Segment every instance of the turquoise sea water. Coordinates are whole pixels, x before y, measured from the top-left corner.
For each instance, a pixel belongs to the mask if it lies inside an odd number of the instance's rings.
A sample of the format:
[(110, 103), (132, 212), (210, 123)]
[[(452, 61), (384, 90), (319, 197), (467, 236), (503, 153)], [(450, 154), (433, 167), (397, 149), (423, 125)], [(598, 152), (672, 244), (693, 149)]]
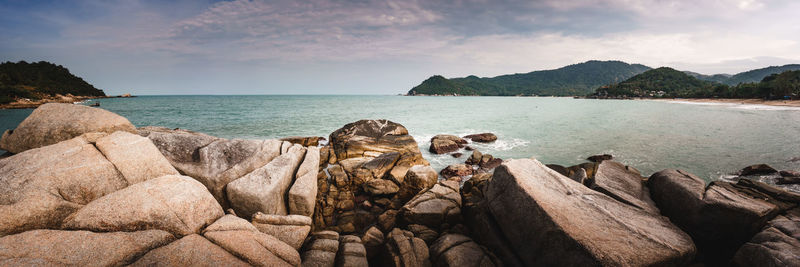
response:
[[(800, 155), (800, 108), (730, 105), (703, 105), (648, 101), (515, 97), (415, 97), (393, 96), (141, 96), (136, 98), (100, 99), (101, 107), (126, 117), (137, 126), (153, 125), (194, 130), (219, 137), (264, 139), (296, 135), (305, 136), (312, 135), (325, 136), (347, 123), (366, 118), (384, 118), (403, 124), (416, 139), (426, 157), (436, 169), (466, 160), (470, 152), (458, 159), (445, 155), (432, 155), (427, 152), (430, 137), (436, 134), (466, 135), (471, 133), (494, 132), (500, 139), (493, 144), (472, 144), (478, 150), (503, 158), (518, 158), (535, 157), (543, 162), (568, 166), (582, 162), (587, 156), (604, 153), (612, 154), (620, 161), (639, 169), (646, 175), (665, 168), (681, 168), (711, 181), (751, 164), (766, 163), (780, 169), (800, 169), (800, 161), (790, 161)], [(0, 110), (0, 129), (15, 128), (32, 110)]]

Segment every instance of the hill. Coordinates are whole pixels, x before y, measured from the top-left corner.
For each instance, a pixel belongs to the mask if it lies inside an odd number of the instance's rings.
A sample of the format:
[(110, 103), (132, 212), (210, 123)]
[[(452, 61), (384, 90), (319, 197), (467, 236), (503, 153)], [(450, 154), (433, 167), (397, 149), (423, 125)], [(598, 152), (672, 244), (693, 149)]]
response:
[(57, 94), (64, 95), (71, 94), (77, 96), (105, 96), (105, 93), (101, 90), (88, 83), (81, 78), (74, 75), (65, 67), (48, 62), (42, 61), (34, 63), (30, 63), (23, 61), (15, 63), (11, 62), (7, 62), (0, 64), (0, 103), (8, 103), (20, 98), (41, 99), (55, 96)]
[(410, 90), (407, 95), (474, 95), (497, 96), (526, 95), (553, 95), (557, 96), (584, 95), (591, 93), (594, 88), (606, 84), (622, 81), (650, 69), (646, 66), (638, 64), (630, 64), (619, 61), (588, 61), (583, 63), (571, 65), (553, 70), (536, 71), (522, 74), (515, 74), (486, 78), (480, 78), (475, 76), (447, 79), (439, 75), (432, 76)]
[(685, 71), (683, 72), (687, 74), (698, 79), (708, 81), (720, 83), (725, 83), (734, 75), (726, 74), (722, 74), (706, 75), (694, 72), (689, 71)]
[(800, 64), (787, 64), (789, 65), (778, 66), (774, 66), (758, 69), (743, 72), (733, 75), (725, 74), (705, 75), (689, 71), (685, 71), (685, 73), (702, 80), (720, 83), (734, 86), (743, 83), (751, 83), (758, 82), (770, 75), (777, 74), (787, 71), (796, 70), (800, 70)]
[(650, 70), (632, 77), (620, 83), (599, 87), (596, 91), (597, 95), (601, 96), (618, 97), (695, 97), (698, 93), (712, 90), (716, 83), (701, 80), (685, 73), (668, 67), (662, 67)]

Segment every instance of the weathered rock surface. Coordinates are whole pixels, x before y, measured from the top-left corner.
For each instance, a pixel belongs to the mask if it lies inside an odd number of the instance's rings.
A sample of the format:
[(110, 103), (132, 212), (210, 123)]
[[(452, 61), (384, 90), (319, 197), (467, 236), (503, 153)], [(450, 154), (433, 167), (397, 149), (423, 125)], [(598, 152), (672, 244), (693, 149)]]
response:
[(473, 241), (469, 237), (459, 234), (445, 234), (436, 240), (430, 247), (430, 256), (434, 266), (482, 266), (501, 266), (497, 259), (489, 252)]
[(497, 136), (495, 134), (491, 133), (482, 133), (478, 134), (473, 134), (465, 136), (464, 137), (464, 138), (472, 140), (474, 142), (478, 142), (485, 143), (492, 142), (497, 140)]
[(429, 245), (433, 243), (439, 236), (438, 232), (424, 225), (416, 224), (410, 224), (405, 228), (413, 233), (415, 237), (422, 239), (425, 243)]
[(409, 168), (404, 179), (403, 183), (400, 184), (400, 189), (396, 197), (404, 202), (409, 200), (419, 193), (421, 191), (432, 187), (438, 180), (438, 174), (432, 167), (424, 165), (415, 165)]
[(452, 225), (461, 221), (461, 196), (459, 190), (459, 183), (452, 181), (441, 181), (430, 189), (419, 194), (406, 203), (401, 210), (403, 218), (410, 224), (418, 224), (425, 225), (434, 229), (439, 229), (441, 225), (447, 223)]
[(742, 179), (735, 184), (718, 181), (713, 182), (706, 187), (704, 181), (698, 177), (680, 170), (663, 170), (652, 175), (648, 180), (651, 196), (660, 209), (662, 214), (686, 231), (695, 241), (709, 263), (724, 264), (732, 257), (736, 250), (756, 233), (771, 219), (783, 211), (796, 207), (800, 200), (800, 196), (754, 181)]
[(408, 152), (418, 154), (420, 153), (417, 143), (408, 133), (407, 129), (401, 125), (387, 120), (361, 120), (356, 122), (350, 123), (332, 133), (329, 139), (336, 156), (339, 161), (350, 158), (361, 157), (376, 157), (384, 153), (391, 152)]
[(383, 179), (375, 179), (363, 184), (364, 191), (372, 195), (376, 195), (393, 194), (399, 192), (399, 187), (393, 182), (389, 180)]
[[(203, 234), (205, 238), (236, 256), (255, 266), (299, 266), (301, 261), (299, 254), (295, 249), (283, 242), (270, 235), (262, 233), (257, 230), (248, 222), (243, 219), (231, 215), (227, 215), (206, 229)], [(218, 226), (218, 223), (223, 224)]]
[(777, 170), (766, 164), (758, 164), (754, 165), (748, 166), (740, 170), (739, 174), (743, 176), (755, 175), (766, 174), (770, 174), (778, 172)]
[(227, 140), (185, 130), (174, 130), (158, 127), (145, 127), (139, 129), (139, 133), (149, 138), (177, 170), (186, 175), (194, 178), (203, 183), (222, 206), (228, 209), (229, 205), (224, 195), (225, 186), (232, 181), (245, 175), (265, 165), (281, 154), (281, 147), (284, 142), (277, 140), (247, 140), (235, 139)]
[(0, 160), (0, 236), (41, 228), (59, 228), (63, 219), (84, 205), (100, 197), (126, 187), (127, 182), (111, 163), (91, 144), (82, 136), (55, 144), (26, 151)]
[(95, 145), (126, 179), (128, 184), (133, 184), (141, 182), (151, 178), (160, 177), (166, 175), (178, 175), (178, 172), (161, 153), (149, 139), (132, 133), (120, 131), (98, 139)]
[(733, 258), (733, 264), (740, 266), (800, 266), (800, 209), (795, 208), (769, 221), (762, 231), (754, 235), (752, 239), (740, 247)]
[(294, 145), (288, 151), (262, 167), (244, 176), (229, 183), (226, 189), (228, 201), (239, 217), (250, 218), (257, 212), (261, 212), (267, 214), (273, 214), (284, 215), (288, 214), (285, 200), (290, 186), (292, 183), (295, 171), (303, 158), (306, 149), (298, 145)]
[(431, 266), (428, 248), (423, 240), (415, 237), (411, 232), (395, 228), (387, 235), (383, 253), (380, 257), (380, 266)]
[[(604, 160), (598, 165), (591, 188), (601, 192), (619, 201), (658, 215), (659, 213), (658, 209), (649, 197), (649, 193), (647, 189), (643, 184), (643, 178), (636, 172), (629, 171), (627, 167), (621, 163), (609, 160)], [(585, 176), (585, 169), (579, 169), (575, 176), (577, 180)]]
[(311, 240), (307, 244), (303, 251), (302, 262), (303, 266), (323, 267), (324, 266), (331, 267), (335, 266), (336, 256), (339, 249), (339, 233), (332, 231), (322, 231), (313, 233)]
[(396, 152), (388, 152), (381, 155), (362, 164), (352, 172), (354, 184), (356, 186), (360, 186), (375, 179), (381, 179), (392, 169), (400, 157), (400, 153)]
[(168, 175), (138, 183), (93, 201), (65, 219), (63, 225), (64, 229), (75, 229), (97, 231), (133, 231), (151, 229), (158, 229), (167, 231), (178, 236), (183, 236), (199, 232), (203, 228), (224, 215), (222, 208), (213, 198), (202, 184), (189, 177), (176, 175)]
[(367, 267), (368, 263), (366, 255), (366, 250), (360, 238), (354, 235), (346, 235), (339, 238), (339, 247), (336, 260), (336, 267), (348, 267), (352, 266), (357, 267)]
[(312, 219), (310, 217), (299, 215), (270, 215), (261, 213), (257, 213), (253, 216), (252, 223), (260, 232), (268, 234), (278, 239), (291, 246), (296, 250), (300, 248), (311, 230)]
[(472, 175), (474, 170), (473, 169), (470, 165), (464, 164), (454, 164), (448, 166), (440, 172), (441, 175), (446, 178), (457, 177), (462, 177)]
[(131, 263), (140, 256), (153, 249), (167, 244), (176, 238), (166, 231), (152, 230), (133, 232), (95, 233), (87, 231), (34, 230), (0, 238), (0, 265), (5, 266), (123, 266)]
[(47, 146), (79, 136), (85, 133), (97, 132), (112, 133), (118, 131), (124, 131), (136, 133), (136, 129), (126, 118), (105, 110), (81, 105), (58, 103), (48, 103), (41, 106), (35, 110), (13, 130), (7, 130), (0, 140), (0, 149), (15, 153), (19, 153), (31, 149)]
[(308, 147), (314, 147), (318, 146), (321, 141), (325, 141), (327, 140), (323, 137), (315, 136), (308, 137), (297, 136), (293, 136), (289, 137), (282, 138), (279, 140), (289, 142), (293, 144), (297, 144)]
[(308, 147), (303, 161), (296, 173), (296, 178), (288, 193), (289, 213), (307, 216), (312, 216), (314, 211), (314, 205), (318, 191), (317, 177), (319, 170), (320, 153), (318, 147)]
[(489, 185), (486, 194), (492, 216), (524, 265), (602, 265), (611, 266), (684, 265), (693, 260), (696, 250), (691, 238), (671, 223), (668, 219), (619, 202), (601, 193), (591, 190), (548, 168), (535, 159), (508, 160), (497, 168)]
[(250, 265), (218, 246), (201, 236), (193, 233), (167, 245), (150, 251), (130, 266), (210, 266), (238, 266), (245, 267)]
[(453, 152), (464, 146), (467, 142), (467, 141), (457, 136), (451, 135), (436, 135), (430, 139), (431, 144), (429, 150), (429, 151), (435, 154), (442, 154), (446, 153)]
[(366, 230), (364, 234), (361, 239), (366, 249), (368, 259), (371, 259), (377, 255), (381, 249), (385, 241), (384, 233), (374, 225)]

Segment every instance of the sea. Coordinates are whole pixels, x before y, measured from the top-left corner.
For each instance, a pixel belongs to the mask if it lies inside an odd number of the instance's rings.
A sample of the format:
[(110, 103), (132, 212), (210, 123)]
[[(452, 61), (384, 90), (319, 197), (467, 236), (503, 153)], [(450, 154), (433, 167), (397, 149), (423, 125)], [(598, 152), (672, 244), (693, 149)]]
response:
[[(464, 155), (457, 159), (449, 154), (435, 155), (428, 152), (431, 137), (437, 134), (463, 135), (490, 132), (498, 135), (498, 140), (489, 144), (473, 143), (469, 145), (480, 151), (504, 159), (533, 157), (544, 163), (568, 166), (581, 163), (589, 156), (599, 154), (612, 154), (616, 160), (636, 168), (646, 175), (668, 168), (683, 169), (709, 181), (726, 177), (748, 165), (766, 163), (778, 169), (800, 170), (800, 108), (770, 106), (634, 100), (602, 100), (549, 97), (486, 97), (282, 95), (215, 96), (143, 96), (139, 97), (89, 100), (80, 104), (102, 103), (100, 107), (126, 117), (137, 127), (150, 125), (186, 129), (226, 138), (261, 139), (295, 136), (322, 136), (327, 138), (330, 133), (348, 123), (363, 119), (387, 119), (404, 125), (419, 144), (424, 156), (438, 170), (455, 163), (463, 163), (472, 152), (460, 150)], [(33, 111), (29, 109), (16, 110), (0, 110), (0, 130), (13, 129)]]

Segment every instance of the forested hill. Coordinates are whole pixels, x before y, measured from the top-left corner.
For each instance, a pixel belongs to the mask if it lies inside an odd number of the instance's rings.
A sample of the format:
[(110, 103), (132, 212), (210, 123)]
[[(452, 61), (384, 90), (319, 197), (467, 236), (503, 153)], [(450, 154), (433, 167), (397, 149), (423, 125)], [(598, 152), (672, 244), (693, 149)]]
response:
[(65, 95), (70, 94), (77, 96), (105, 96), (105, 93), (101, 90), (88, 83), (81, 78), (74, 75), (65, 67), (48, 62), (42, 61), (34, 63), (30, 63), (23, 61), (15, 63), (11, 62), (7, 62), (0, 64), (0, 102), (10, 102), (18, 98), (25, 98), (38, 99), (43, 98), (57, 94)]
[(484, 95), (488, 96), (497, 95), (502, 96), (525, 95), (550, 95), (559, 96), (586, 95), (592, 93), (596, 87), (608, 84), (620, 82), (650, 69), (646, 66), (638, 64), (630, 64), (619, 61), (589, 61), (584, 63), (576, 64), (553, 70), (536, 71), (523, 74), (504, 75), (490, 78), (481, 78), (474, 76), (448, 79), (438, 75), (432, 76), (408, 92), (409, 95)]
[(705, 75), (687, 71), (686, 73), (696, 78), (703, 80), (721, 83), (733, 86), (743, 83), (753, 83), (758, 82), (770, 75), (782, 73), (787, 71), (800, 70), (800, 64), (787, 64), (789, 65), (778, 66), (774, 66), (758, 69), (743, 72), (733, 75), (725, 74)]
[(683, 72), (666, 67), (661, 67), (647, 71), (622, 82), (601, 87), (596, 90), (597, 95), (618, 97), (621, 96), (641, 96), (668, 97), (691, 97), (696, 92), (711, 90), (711, 88), (718, 83), (700, 80)]

